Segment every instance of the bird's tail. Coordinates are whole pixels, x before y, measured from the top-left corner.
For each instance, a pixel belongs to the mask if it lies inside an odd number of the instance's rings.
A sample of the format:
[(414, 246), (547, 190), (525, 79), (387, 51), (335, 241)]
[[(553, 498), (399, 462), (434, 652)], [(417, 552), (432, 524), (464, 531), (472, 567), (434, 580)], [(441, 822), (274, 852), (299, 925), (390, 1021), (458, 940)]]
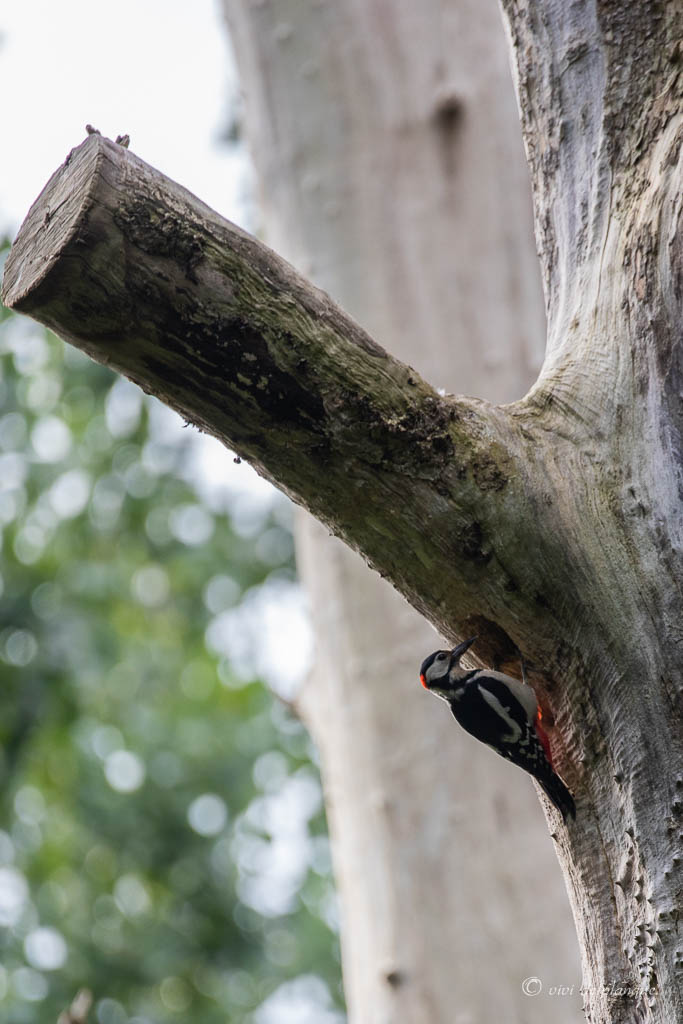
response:
[(562, 815), (564, 821), (566, 822), (568, 816), (576, 818), (576, 809), (574, 800), (572, 795), (564, 783), (556, 773), (554, 771), (545, 778), (538, 780), (542, 788), (548, 797)]

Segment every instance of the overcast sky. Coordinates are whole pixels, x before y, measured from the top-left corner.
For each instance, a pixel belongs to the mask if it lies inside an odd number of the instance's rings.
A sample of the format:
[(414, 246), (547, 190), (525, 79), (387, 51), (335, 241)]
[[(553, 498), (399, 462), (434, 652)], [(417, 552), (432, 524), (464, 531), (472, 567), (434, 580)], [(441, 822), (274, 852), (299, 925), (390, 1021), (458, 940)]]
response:
[(231, 96), (236, 95), (237, 83), (217, 0), (117, 0), (116, 4), (87, 0), (5, 0), (0, 5), (0, 93), (3, 97), (0, 196), (0, 226), (14, 232), (40, 190), (71, 148), (85, 137), (85, 123), (91, 123), (107, 136), (129, 133), (133, 151), (234, 221), (243, 221), (244, 162), (227, 147), (214, 144), (228, 121)]

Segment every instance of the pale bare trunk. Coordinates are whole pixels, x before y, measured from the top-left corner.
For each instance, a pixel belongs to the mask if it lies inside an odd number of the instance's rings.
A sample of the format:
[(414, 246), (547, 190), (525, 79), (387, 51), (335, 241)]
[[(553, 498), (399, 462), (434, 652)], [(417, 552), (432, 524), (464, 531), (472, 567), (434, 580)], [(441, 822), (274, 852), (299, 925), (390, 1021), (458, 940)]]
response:
[[(499, 9), (494, 3), (366, 2), (256, 4), (226, 0), (246, 104), (246, 129), (257, 168), (267, 241), (324, 288), (393, 352), (438, 386), (502, 402), (521, 397), (538, 372), (545, 338), (545, 321), (532, 226), (530, 192)], [(342, 904), (345, 989), (352, 1022), (454, 1023), (458, 1021), (577, 1021), (580, 1016), (578, 946), (555, 854), (531, 783), (456, 730), (453, 721), (416, 686), (419, 661), (440, 643), (435, 631), (359, 558), (303, 511), (298, 514), (297, 560), (311, 600), (317, 643), (315, 671), (299, 702), (321, 752), (336, 876)], [(545, 981), (546, 993), (526, 995), (521, 982), (531, 975)], [(548, 996), (550, 986), (574, 987), (561, 998)]]

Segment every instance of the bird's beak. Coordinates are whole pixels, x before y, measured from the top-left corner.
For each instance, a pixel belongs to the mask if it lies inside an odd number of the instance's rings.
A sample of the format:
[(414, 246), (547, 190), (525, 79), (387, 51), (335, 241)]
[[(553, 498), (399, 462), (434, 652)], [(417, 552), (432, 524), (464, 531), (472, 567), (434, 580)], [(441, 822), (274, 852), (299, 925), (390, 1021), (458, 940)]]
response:
[(478, 638), (478, 636), (474, 636), (462, 642), (451, 651), (451, 664), (456, 663), (459, 659), (470, 647)]

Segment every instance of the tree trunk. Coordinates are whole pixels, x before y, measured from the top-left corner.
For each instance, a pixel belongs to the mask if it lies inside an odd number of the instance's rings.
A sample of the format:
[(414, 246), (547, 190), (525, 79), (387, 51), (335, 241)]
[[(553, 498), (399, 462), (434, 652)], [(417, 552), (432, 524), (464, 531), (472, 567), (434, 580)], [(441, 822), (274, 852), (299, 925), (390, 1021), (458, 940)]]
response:
[(534, 420), (536, 432), (551, 431), (536, 470), (547, 472), (564, 550), (553, 603), (563, 615), (563, 630), (555, 633), (555, 661), (570, 759), (577, 766), (589, 806), (566, 854), (565, 864), (583, 955), (588, 1017), (595, 1021), (671, 1021), (683, 1019), (683, 954), (678, 921), (683, 895), (681, 856), (683, 833), (683, 677), (680, 661), (683, 520), (681, 516), (681, 372), (683, 252), (681, 226), (683, 4), (587, 2), (579, 5), (504, 0), (514, 55), (519, 104), (530, 168), (549, 322), (546, 358), (539, 380), (518, 411)]
[[(379, 0), (363, 3), (253, 5), (243, 0), (225, 0), (245, 97), (247, 132), (257, 167), (267, 240), (324, 288), (396, 355), (408, 361), (436, 385), (497, 401), (511, 401), (524, 393), (540, 367), (545, 321), (532, 226), (530, 193), (500, 16), (496, 5), (394, 2), (388, 14)], [(311, 599), (317, 646), (315, 670), (298, 702), (320, 749), (343, 924), (342, 943), (346, 997), (351, 1021), (449, 1022), (456, 1020), (575, 1021), (580, 1017), (579, 969), (575, 933), (554, 852), (530, 781), (454, 730), (453, 722), (416, 686), (419, 661), (440, 643), (432, 628), (354, 554), (302, 511), (298, 516), (297, 560)], [(529, 999), (521, 984), (530, 975), (546, 980), (546, 992)], [(552, 982), (575, 988), (561, 1000), (547, 995)], [(504, 861), (492, 835), (505, 837)]]
[[(592, 1022), (666, 1024), (683, 1018), (682, 965), (679, 925), (683, 880), (680, 864), (683, 802), (681, 627), (681, 280), (681, 5), (569, 4), (538, 0), (508, 6), (550, 316), (548, 353), (539, 380), (526, 398), (508, 406), (438, 395), (409, 368), (386, 354), (358, 326), (277, 257), (115, 144), (92, 137), (56, 172), (24, 223), (7, 263), (3, 292), (7, 301), (132, 377), (233, 445), (369, 559), (449, 638), (479, 632), (477, 653), (488, 663), (524, 652), (549, 725), (555, 761), (577, 798), (577, 819), (566, 826), (546, 802), (580, 934), (589, 1018)], [(436, 808), (433, 849), (439, 848), (443, 809)], [(488, 912), (499, 909), (481, 893)]]

